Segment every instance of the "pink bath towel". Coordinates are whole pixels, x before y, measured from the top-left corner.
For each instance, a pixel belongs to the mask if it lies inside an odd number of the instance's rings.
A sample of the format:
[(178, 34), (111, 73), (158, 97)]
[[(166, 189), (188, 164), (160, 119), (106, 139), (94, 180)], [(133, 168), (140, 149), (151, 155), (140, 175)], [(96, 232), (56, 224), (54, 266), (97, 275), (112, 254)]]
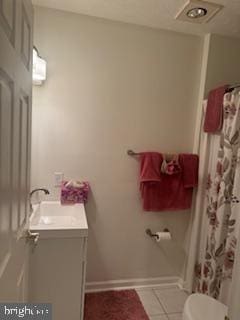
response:
[(228, 87), (229, 86), (225, 85), (220, 87), (219, 87), (210, 91), (209, 95), (208, 96), (208, 100), (205, 118), (204, 127), (204, 131), (209, 133), (213, 133), (221, 131), (222, 127), (223, 119), (223, 100), (224, 94), (225, 94)]
[(193, 187), (197, 186), (198, 164), (198, 157), (194, 155), (179, 154), (178, 158), (178, 162), (180, 169), (173, 174), (164, 173), (161, 169), (164, 158), (162, 154), (155, 152), (146, 152), (141, 154), (140, 159), (140, 189), (143, 205), (143, 210), (148, 211), (184, 210), (191, 207)]

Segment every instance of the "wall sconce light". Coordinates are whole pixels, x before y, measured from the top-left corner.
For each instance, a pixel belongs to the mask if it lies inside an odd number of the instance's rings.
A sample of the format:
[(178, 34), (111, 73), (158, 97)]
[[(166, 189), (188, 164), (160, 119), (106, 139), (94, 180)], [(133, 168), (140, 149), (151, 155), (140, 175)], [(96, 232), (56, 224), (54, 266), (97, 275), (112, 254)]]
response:
[(40, 56), (38, 51), (36, 47), (34, 45), (33, 50), (33, 84), (36, 85), (42, 85), (43, 83), (46, 79), (46, 70), (47, 64), (45, 60)]

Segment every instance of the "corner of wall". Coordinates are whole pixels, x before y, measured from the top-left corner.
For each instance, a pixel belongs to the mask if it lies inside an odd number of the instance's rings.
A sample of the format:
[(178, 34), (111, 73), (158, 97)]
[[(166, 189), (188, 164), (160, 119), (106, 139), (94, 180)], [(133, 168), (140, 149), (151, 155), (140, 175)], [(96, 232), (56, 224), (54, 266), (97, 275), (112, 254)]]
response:
[(198, 104), (195, 123), (196, 123), (195, 129), (194, 140), (193, 151), (194, 153), (198, 153), (199, 145), (199, 135), (201, 124), (202, 107), (202, 103), (205, 97), (206, 91), (206, 84), (207, 76), (208, 64), (209, 54), (211, 39), (211, 34), (208, 34), (204, 36), (203, 50), (202, 55), (202, 64), (201, 68), (200, 81), (198, 99)]
[[(208, 65), (210, 45), (211, 41), (211, 34), (204, 35), (202, 54), (201, 68), (200, 77), (199, 92), (198, 96), (197, 109), (195, 123), (195, 128), (193, 150), (194, 153), (198, 154), (199, 150), (200, 138), (200, 133), (202, 121), (202, 104), (205, 97), (206, 91), (206, 85)], [(189, 240), (190, 245), (188, 249), (188, 253), (187, 260), (185, 264), (184, 272), (183, 277), (184, 288), (190, 292), (192, 287), (194, 270), (196, 251), (196, 243), (198, 235), (197, 229), (198, 225), (198, 217), (195, 216), (194, 211), (194, 204), (191, 211), (191, 217), (188, 230), (190, 241)]]

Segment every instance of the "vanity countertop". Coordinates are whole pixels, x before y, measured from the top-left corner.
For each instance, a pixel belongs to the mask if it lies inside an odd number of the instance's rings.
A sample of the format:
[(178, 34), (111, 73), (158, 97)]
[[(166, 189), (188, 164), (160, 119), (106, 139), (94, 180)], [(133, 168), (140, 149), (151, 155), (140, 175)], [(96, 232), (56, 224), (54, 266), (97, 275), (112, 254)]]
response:
[(65, 205), (61, 205), (60, 201), (44, 201), (39, 204), (33, 206), (33, 212), (30, 219), (30, 232), (39, 232), (42, 239), (43, 238), (63, 238), (82, 237), (86, 237), (88, 234), (88, 226), (87, 222), (85, 209), (84, 204)]

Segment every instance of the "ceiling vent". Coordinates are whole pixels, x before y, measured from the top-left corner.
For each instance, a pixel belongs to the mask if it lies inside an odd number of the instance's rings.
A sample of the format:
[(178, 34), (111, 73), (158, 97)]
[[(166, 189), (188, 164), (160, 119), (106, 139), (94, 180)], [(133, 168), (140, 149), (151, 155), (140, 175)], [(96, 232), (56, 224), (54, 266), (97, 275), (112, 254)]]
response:
[(221, 5), (205, 1), (197, 0), (192, 0), (188, 1), (177, 15), (175, 19), (177, 20), (190, 22), (193, 23), (197, 23), (201, 24), (209, 22), (219, 11), (223, 9), (223, 6)]

